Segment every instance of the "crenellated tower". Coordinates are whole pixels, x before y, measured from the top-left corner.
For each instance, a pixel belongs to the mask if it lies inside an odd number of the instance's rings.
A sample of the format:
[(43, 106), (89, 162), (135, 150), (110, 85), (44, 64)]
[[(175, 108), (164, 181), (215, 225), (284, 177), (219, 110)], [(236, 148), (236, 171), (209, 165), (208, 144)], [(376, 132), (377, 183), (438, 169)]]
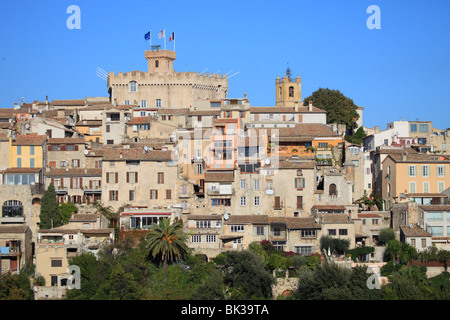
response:
[(301, 79), (298, 74), (295, 80), (291, 80), (291, 71), (288, 66), (285, 76), (281, 79), (277, 75), (276, 82), (276, 106), (280, 106), (291, 107), (300, 106), (302, 105), (301, 90)]

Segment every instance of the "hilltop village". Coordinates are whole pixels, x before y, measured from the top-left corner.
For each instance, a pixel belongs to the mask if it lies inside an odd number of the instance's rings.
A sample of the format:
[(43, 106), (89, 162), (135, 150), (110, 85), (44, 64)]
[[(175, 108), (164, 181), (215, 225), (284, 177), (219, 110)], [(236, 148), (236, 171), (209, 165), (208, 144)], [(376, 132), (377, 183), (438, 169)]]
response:
[[(46, 285), (35, 290), (36, 298), (62, 298), (67, 287), (67, 270), (70, 258), (90, 251), (96, 256), (103, 246), (131, 236), (137, 239), (162, 218), (182, 221), (183, 229), (188, 235), (187, 246), (210, 260), (222, 252), (246, 250), (251, 243), (270, 242), (276, 250), (307, 256), (321, 252), (320, 239), (324, 236), (348, 240), (349, 248), (373, 247), (372, 253), (358, 256), (358, 262), (382, 263), (386, 245), (379, 241), (380, 230), (391, 228), (397, 240), (407, 243), (420, 252), (432, 247), (450, 251), (450, 156), (447, 148), (450, 129), (435, 129), (431, 121), (391, 121), (385, 129), (364, 127), (362, 107), (357, 107), (353, 132), (362, 127), (366, 134), (360, 143), (348, 142), (349, 129), (342, 123), (327, 123), (327, 111), (302, 98), (301, 77), (290, 75), (290, 70), (274, 79), (274, 106), (252, 106), (249, 97), (229, 98), (228, 75), (174, 71), (176, 52), (153, 47), (145, 53), (149, 71), (109, 72), (105, 97), (89, 97), (60, 100), (41, 99), (0, 109), (0, 201), (2, 208), (0, 223), (1, 274), (18, 272), (27, 265), (35, 265), (35, 272), (44, 278)], [(60, 225), (54, 225), (55, 221), (41, 221), (41, 201), (51, 185), (59, 204), (73, 204), (74, 212)]]

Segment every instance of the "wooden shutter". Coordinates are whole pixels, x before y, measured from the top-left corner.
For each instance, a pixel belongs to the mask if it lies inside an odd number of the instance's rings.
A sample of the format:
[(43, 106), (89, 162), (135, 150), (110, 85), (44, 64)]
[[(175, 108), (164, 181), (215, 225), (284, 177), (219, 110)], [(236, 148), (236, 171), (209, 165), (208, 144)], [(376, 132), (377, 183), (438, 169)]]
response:
[(54, 187), (55, 184), (54, 183), (54, 178), (51, 178), (51, 183)]
[(107, 172), (106, 175), (106, 183), (109, 183), (109, 174), (111, 173)]
[(92, 180), (89, 180), (89, 188), (92, 189), (93, 185)]
[(171, 199), (171, 190), (169, 189), (167, 190), (166, 191), (166, 199)]
[(73, 177), (71, 177), (70, 180), (70, 189), (73, 189)]
[(279, 209), (281, 207), (280, 198), (279, 196), (275, 196), (275, 206), (274, 204), (275, 209)]
[(128, 171), (126, 174), (126, 181), (128, 184), (130, 179), (129, 178), (130, 174)]
[(158, 199), (158, 190), (156, 190), (155, 194), (156, 198), (154, 199)]
[(83, 178), (79, 178), (80, 180), (79, 179), (80, 184), (80, 188), (84, 187), (83, 186)]
[(135, 183), (138, 183), (138, 172), (133, 173), (135, 174)]
[(297, 196), (297, 209), (303, 209), (303, 197), (301, 196)]
[(118, 172), (115, 172), (115, 183), (118, 183)]

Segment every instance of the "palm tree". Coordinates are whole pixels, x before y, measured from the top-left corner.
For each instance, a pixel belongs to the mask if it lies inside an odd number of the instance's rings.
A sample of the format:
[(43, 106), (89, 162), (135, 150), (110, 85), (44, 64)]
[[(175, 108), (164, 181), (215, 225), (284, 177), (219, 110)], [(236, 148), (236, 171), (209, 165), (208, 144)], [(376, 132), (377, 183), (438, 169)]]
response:
[(154, 258), (160, 254), (163, 262), (163, 270), (166, 272), (169, 261), (177, 260), (184, 257), (188, 253), (188, 248), (185, 242), (186, 240), (186, 235), (183, 231), (181, 221), (177, 220), (172, 224), (170, 224), (170, 218), (163, 218), (156, 224), (151, 227), (146, 237), (147, 241), (147, 247)]

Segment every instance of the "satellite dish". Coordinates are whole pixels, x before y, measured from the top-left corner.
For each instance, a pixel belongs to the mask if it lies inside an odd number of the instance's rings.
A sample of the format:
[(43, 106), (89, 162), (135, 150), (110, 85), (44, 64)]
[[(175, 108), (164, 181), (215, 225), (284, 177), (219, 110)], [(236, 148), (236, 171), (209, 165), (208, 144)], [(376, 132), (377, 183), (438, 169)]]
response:
[(148, 153), (149, 149), (147, 146), (144, 146), (144, 152), (147, 153)]
[(89, 151), (86, 149), (85, 148), (84, 153), (86, 156), (89, 154)]
[(265, 162), (266, 165), (269, 165), (270, 164), (270, 160), (268, 159), (266, 159)]
[(224, 216), (224, 220), (228, 220), (229, 218), (229, 217), (228, 213), (225, 213)]

